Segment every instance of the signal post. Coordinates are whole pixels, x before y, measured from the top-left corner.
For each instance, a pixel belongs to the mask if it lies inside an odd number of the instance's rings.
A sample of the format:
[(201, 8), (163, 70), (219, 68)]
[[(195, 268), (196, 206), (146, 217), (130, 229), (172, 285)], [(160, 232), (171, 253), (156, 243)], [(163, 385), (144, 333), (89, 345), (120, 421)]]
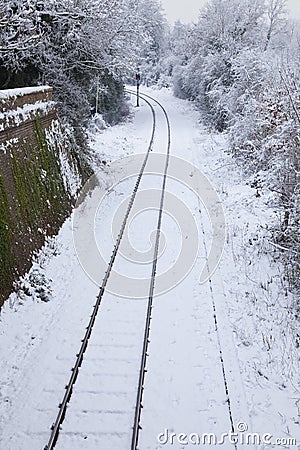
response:
[(140, 83), (141, 77), (139, 68), (137, 68), (136, 77), (137, 93), (137, 105), (135, 106), (139, 107), (139, 93)]

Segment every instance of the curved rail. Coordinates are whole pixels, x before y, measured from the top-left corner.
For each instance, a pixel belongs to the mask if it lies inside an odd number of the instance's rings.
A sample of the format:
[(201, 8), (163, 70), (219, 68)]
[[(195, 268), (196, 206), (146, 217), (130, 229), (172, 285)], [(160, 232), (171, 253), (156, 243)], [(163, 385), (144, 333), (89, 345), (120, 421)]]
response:
[[(144, 387), (144, 383), (146, 370), (146, 364), (148, 353), (151, 317), (153, 304), (153, 299), (157, 266), (160, 238), (165, 192), (170, 154), (171, 138), (171, 130), (170, 123), (167, 112), (160, 102), (148, 95), (144, 94), (140, 94), (140, 98), (147, 101), (144, 97), (150, 98), (153, 101), (160, 106), (165, 116), (168, 130), (168, 138), (166, 160), (163, 175), (163, 181), (162, 188), (159, 211), (158, 222), (155, 241), (155, 245), (149, 294), (146, 320), (142, 354), (139, 378), (135, 411), (131, 446), (131, 450), (137, 450), (139, 436), (139, 432), (141, 428), (140, 422)], [(135, 92), (127, 90), (127, 92), (137, 95)]]
[(150, 102), (145, 99), (143, 99), (149, 106), (152, 112), (153, 120), (152, 133), (147, 152), (138, 176), (134, 189), (132, 193), (124, 219), (115, 245), (102, 284), (88, 325), (78, 354), (77, 353), (74, 367), (72, 369), (72, 373), (67, 385), (65, 394), (61, 403), (59, 406), (59, 411), (55, 421), (51, 428), (52, 431), (48, 442), (44, 449), (45, 450), (54, 450), (59, 435), (60, 429), (65, 417), (68, 404), (72, 395), (74, 385), (78, 376), (79, 371), (91, 334), (105, 290), (113, 265), (119, 249), (120, 245), (135, 198), (149, 157), (150, 152), (152, 149), (156, 127), (156, 118), (155, 111)]

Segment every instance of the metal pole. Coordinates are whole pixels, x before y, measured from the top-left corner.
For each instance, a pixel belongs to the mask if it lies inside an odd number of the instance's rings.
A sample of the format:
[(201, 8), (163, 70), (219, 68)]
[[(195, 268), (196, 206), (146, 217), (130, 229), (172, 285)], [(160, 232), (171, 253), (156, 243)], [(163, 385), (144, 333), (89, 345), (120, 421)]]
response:
[(96, 98), (95, 112), (97, 115), (98, 111), (99, 95), (99, 79), (97, 79), (97, 83)]
[(139, 90), (141, 77), (140, 72), (139, 66), (137, 69), (136, 75), (137, 91), (137, 105), (135, 106), (139, 107)]
[(135, 106), (139, 107), (139, 89), (140, 85), (138, 80), (137, 83), (137, 105)]

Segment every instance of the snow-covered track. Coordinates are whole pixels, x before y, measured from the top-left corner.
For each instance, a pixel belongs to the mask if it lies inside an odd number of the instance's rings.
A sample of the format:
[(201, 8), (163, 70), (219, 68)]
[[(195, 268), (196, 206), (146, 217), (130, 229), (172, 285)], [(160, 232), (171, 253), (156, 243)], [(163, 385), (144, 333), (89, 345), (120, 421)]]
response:
[[(111, 272), (120, 247), (121, 242), (128, 220), (131, 211), (146, 167), (150, 152), (153, 147), (154, 139), (156, 128), (156, 114), (153, 105), (145, 97), (159, 105), (163, 112), (166, 119), (168, 134), (166, 160), (163, 174), (163, 180), (156, 235), (151, 278), (150, 280), (149, 295), (145, 324), (143, 345), (141, 358), (140, 371), (136, 400), (132, 439), (132, 449), (136, 449), (137, 447), (140, 424), (140, 416), (142, 405), (143, 387), (146, 368), (147, 349), (149, 340), (150, 324), (155, 282), (156, 268), (158, 256), (161, 224), (162, 220), (165, 188), (166, 184), (171, 140), (170, 125), (167, 113), (163, 107), (158, 101), (151, 97), (146, 95), (140, 95), (141, 100), (147, 103), (151, 110), (153, 120), (151, 137), (145, 157), (132, 193), (130, 199), (126, 213), (116, 242), (98, 295), (79, 351), (76, 358), (69, 381), (65, 388), (65, 394), (62, 401), (55, 421), (51, 428), (51, 434), (48, 442), (44, 449), (51, 450), (55, 448), (61, 431), (61, 427), (64, 421), (71, 398), (73, 394), (73, 389), (75, 384), (87, 350), (95, 323)], [(128, 91), (128, 93), (134, 94), (136, 93)], [(134, 384), (132, 389), (136, 390)]]
[(55, 421), (51, 428), (51, 434), (45, 450), (50, 450), (54, 449), (59, 435), (60, 429), (65, 417), (68, 404), (72, 395), (74, 385), (78, 376), (79, 370), (82, 364), (84, 354), (85, 354), (98, 312), (113, 265), (116, 258), (132, 207), (149, 157), (150, 151), (152, 150), (156, 127), (156, 116), (155, 111), (151, 103), (145, 99), (142, 99), (147, 103), (151, 110), (153, 119), (152, 130), (151, 136), (147, 151), (134, 188), (130, 200), (118, 237), (117, 241), (114, 247), (98, 296), (83, 339), (79, 352), (76, 356), (76, 360), (72, 370), (71, 376), (65, 388), (65, 394), (61, 403), (59, 406), (59, 410)]

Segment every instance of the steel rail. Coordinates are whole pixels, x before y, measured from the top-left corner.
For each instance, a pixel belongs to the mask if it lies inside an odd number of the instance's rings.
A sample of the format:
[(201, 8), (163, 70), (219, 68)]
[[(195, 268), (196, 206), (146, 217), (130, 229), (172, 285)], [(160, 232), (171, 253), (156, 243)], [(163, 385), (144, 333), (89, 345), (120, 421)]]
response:
[[(138, 450), (139, 432), (141, 428), (140, 422), (141, 416), (141, 411), (143, 407), (142, 403), (143, 397), (145, 376), (146, 372), (146, 366), (148, 351), (150, 331), (151, 317), (153, 305), (153, 299), (155, 287), (155, 281), (158, 257), (163, 210), (165, 195), (165, 191), (167, 179), (167, 173), (169, 164), (171, 140), (171, 129), (168, 115), (165, 109), (157, 100), (150, 96), (142, 93), (139, 97), (145, 101), (145, 97), (149, 98), (160, 106), (165, 116), (168, 129), (168, 138), (166, 160), (163, 175), (163, 180), (157, 228), (155, 244), (154, 255), (148, 301), (147, 313), (145, 327), (143, 346), (139, 378), (137, 394), (132, 438), (131, 445), (131, 450)], [(135, 94), (132, 90), (127, 92)]]
[(59, 411), (55, 421), (51, 428), (51, 434), (47, 444), (44, 448), (44, 450), (54, 450), (59, 435), (60, 429), (65, 417), (68, 404), (72, 395), (74, 385), (77, 379), (79, 371), (92, 331), (106, 286), (118, 252), (120, 245), (135, 198), (149, 157), (150, 152), (153, 146), (154, 138), (156, 127), (156, 118), (155, 111), (151, 103), (147, 100), (143, 99), (149, 106), (151, 110), (153, 118), (153, 122), (151, 138), (149, 144), (145, 158), (142, 165), (134, 188), (132, 193), (124, 219), (108, 265), (108, 268), (103, 279), (100, 290), (89, 321), (79, 352), (76, 356), (75, 366), (71, 369), (72, 373), (67, 385), (65, 386), (66, 391), (62, 401), (59, 406)]
[[(224, 353), (222, 348), (220, 331), (217, 310), (217, 306), (214, 297), (214, 292), (211, 278), (209, 278), (209, 286), (211, 299), (211, 303), (216, 336), (219, 356), (221, 367), (225, 393), (229, 419), (232, 433), (236, 435), (236, 430), (234, 422), (231, 400), (230, 398), (229, 385), (225, 366), (225, 362)], [(208, 259), (208, 253), (205, 238), (203, 242), (206, 259)], [(202, 215), (202, 206), (200, 201), (198, 197), (198, 204), (200, 215)], [(202, 234), (205, 235), (204, 224), (202, 219), (201, 224)], [(234, 442), (234, 449), (238, 450), (237, 442)], [(208, 262), (206, 263), (208, 271), (210, 273)]]

